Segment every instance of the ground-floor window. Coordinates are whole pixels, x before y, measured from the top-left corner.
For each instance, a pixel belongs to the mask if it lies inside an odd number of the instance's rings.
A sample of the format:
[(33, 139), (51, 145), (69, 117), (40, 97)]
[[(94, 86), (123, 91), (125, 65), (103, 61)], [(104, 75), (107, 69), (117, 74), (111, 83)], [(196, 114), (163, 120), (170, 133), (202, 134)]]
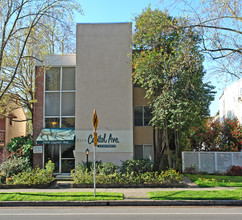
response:
[(143, 159), (147, 158), (151, 160), (152, 162), (153, 160), (153, 146), (151, 145), (135, 145), (134, 148), (134, 159)]
[(71, 170), (74, 169), (75, 165), (75, 160), (73, 152), (74, 148), (75, 150), (75, 145), (73, 144), (49, 144), (44, 146), (44, 161), (45, 163), (49, 161), (47, 160), (51, 160), (54, 164), (55, 162), (55, 168), (54, 173), (70, 173)]

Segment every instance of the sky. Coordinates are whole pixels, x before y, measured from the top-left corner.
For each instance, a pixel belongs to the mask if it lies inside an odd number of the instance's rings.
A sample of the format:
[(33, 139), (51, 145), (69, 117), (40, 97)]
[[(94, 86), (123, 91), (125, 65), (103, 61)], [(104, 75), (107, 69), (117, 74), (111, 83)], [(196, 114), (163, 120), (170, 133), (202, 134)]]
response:
[[(101, 23), (124, 22), (133, 22), (133, 28), (134, 26), (134, 16), (141, 13), (143, 9), (147, 8), (150, 5), (152, 9), (156, 8), (163, 9), (169, 5), (169, 0), (164, 0), (165, 4), (161, 4), (159, 0), (80, 0), (84, 14), (76, 16), (75, 23)], [(206, 82), (210, 81), (212, 85), (216, 86), (216, 92), (215, 100), (211, 103), (210, 108), (210, 115), (215, 116), (219, 109), (219, 97), (221, 96), (223, 89), (232, 82), (221, 82), (221, 80), (218, 76), (209, 74), (209, 60), (204, 63), (205, 70), (207, 71), (207, 75), (205, 76), (204, 81)], [(172, 16), (178, 16), (182, 14), (182, 12), (170, 7), (169, 6), (169, 11)], [(193, 0), (193, 4), (196, 0)]]

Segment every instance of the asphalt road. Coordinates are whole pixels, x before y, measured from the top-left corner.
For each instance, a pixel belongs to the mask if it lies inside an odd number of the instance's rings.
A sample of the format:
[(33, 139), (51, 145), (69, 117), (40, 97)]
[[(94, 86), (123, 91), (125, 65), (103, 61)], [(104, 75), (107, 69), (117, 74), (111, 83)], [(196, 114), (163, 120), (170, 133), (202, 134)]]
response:
[(242, 207), (166, 207), (161, 207), (70, 207), (52, 207), (42, 208), (34, 207), (16, 208), (10, 207), (4, 208), (0, 208), (0, 220), (62, 220), (66, 219), (71, 220), (82, 220), (80, 219), (89, 220), (93, 219), (98, 220), (129, 220), (127, 219), (136, 220), (160, 220), (164, 219), (175, 220), (188, 220), (193, 219), (200, 220), (206, 220), (210, 219), (214, 220), (218, 219), (219, 220), (242, 220)]

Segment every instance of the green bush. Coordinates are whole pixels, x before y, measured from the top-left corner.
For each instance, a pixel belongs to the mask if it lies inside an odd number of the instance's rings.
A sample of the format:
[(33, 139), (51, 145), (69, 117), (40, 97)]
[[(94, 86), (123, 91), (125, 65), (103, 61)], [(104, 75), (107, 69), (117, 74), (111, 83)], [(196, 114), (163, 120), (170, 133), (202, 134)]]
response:
[(7, 149), (15, 154), (13, 155), (17, 157), (27, 158), (31, 159), (31, 151), (33, 147), (33, 136), (29, 134), (30, 135), (25, 136), (17, 137), (12, 138), (10, 143), (7, 144)]
[(134, 174), (138, 174), (142, 173), (149, 172), (153, 171), (153, 163), (148, 159), (137, 159), (139, 160), (133, 159), (128, 159), (130, 160), (122, 161), (122, 164), (120, 168), (120, 172), (124, 174), (129, 173), (130, 175), (133, 171)]
[[(85, 162), (81, 162), (83, 163), (80, 163), (75, 166), (75, 170), (73, 172), (77, 171), (81, 172), (85, 173), (83, 172), (93, 171), (94, 169), (94, 163), (92, 162), (88, 162), (88, 169), (87, 167), (87, 163)], [(101, 161), (96, 161), (96, 173), (100, 172), (99, 171), (98, 169), (101, 164)]]
[(49, 183), (54, 180), (53, 175), (53, 173), (55, 166), (51, 161), (48, 161), (46, 164), (45, 169), (36, 168), (31, 170), (31, 169), (22, 172), (12, 176), (12, 177), (6, 179), (6, 184), (12, 184), (14, 185), (21, 184), (36, 185)]
[[(140, 184), (138, 183), (145, 184), (149, 184), (156, 183), (154, 184), (167, 183), (177, 183), (181, 181), (182, 181), (183, 177), (179, 173), (172, 169), (168, 169), (170, 170), (159, 172), (147, 172), (138, 174), (133, 172), (124, 174), (123, 174), (116, 171), (114, 173), (106, 175), (102, 173), (100, 173), (96, 174), (96, 183), (99, 184)], [(84, 173), (81, 169), (77, 170), (73, 170), (71, 174), (75, 183), (78, 184), (93, 184), (93, 171), (89, 172), (85, 171)]]
[(99, 164), (97, 167), (97, 169), (98, 173), (107, 175), (114, 174), (116, 171), (117, 173), (117, 167), (118, 169), (117, 165), (111, 162), (106, 162), (102, 164)]
[(10, 158), (3, 162), (0, 166), (0, 172), (1, 182), (4, 182), (6, 178), (8, 178), (23, 171), (25, 171), (31, 169), (30, 163), (28, 159), (29, 158), (17, 158), (13, 157), (15, 158)]

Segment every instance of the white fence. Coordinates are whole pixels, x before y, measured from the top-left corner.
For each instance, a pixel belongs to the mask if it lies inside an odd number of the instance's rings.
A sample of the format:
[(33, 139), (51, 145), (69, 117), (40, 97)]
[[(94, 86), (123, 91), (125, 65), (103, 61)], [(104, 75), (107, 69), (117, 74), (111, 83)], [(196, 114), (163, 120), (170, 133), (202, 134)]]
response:
[(242, 166), (242, 152), (205, 152), (201, 151), (195, 152), (185, 151), (183, 152), (182, 153), (182, 168), (183, 172), (188, 168), (195, 167), (199, 172), (214, 173), (220, 173), (225, 172), (233, 165), (238, 166)]

